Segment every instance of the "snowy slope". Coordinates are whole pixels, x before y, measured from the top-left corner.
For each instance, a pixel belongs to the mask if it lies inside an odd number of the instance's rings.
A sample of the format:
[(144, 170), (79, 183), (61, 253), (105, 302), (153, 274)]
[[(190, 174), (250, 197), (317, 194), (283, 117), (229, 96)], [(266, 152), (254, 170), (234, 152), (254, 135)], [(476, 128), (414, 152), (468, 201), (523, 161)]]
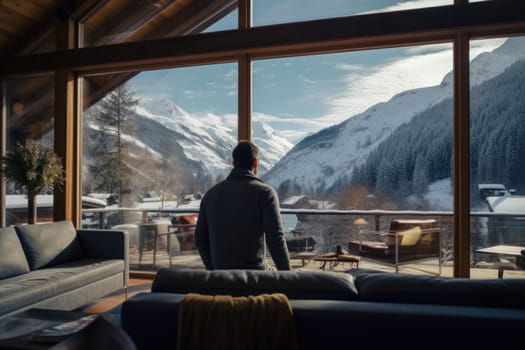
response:
[[(338, 181), (350, 181), (352, 174), (353, 168), (362, 164), (370, 153), (398, 127), (402, 124), (411, 120), (414, 115), (451, 96), (452, 92), (452, 73), (445, 75), (441, 85), (406, 91), (393, 97), (390, 101), (374, 105), (364, 112), (351, 117), (343, 122), (307, 137), (300, 142), (273, 168), (263, 177), (267, 182), (276, 187), (288, 180), (307, 191), (313, 191), (320, 188), (328, 188)], [(492, 52), (480, 55), (474, 59), (471, 65), (472, 75), (471, 84), (475, 86), (499, 74), (505, 69), (520, 58), (525, 57), (525, 39), (520, 37), (507, 40), (502, 46)]]
[[(188, 113), (168, 99), (157, 100), (147, 99), (141, 99), (135, 113), (141, 117), (154, 120), (176, 134), (176, 140), (182, 147), (187, 158), (202, 164), (214, 177), (227, 174), (231, 166), (231, 152), (237, 141), (237, 130), (227, 126), (219, 116), (210, 113), (195, 115)], [(263, 174), (269, 169), (291, 149), (292, 145), (288, 140), (278, 135), (269, 125), (262, 122), (254, 122), (253, 128), (254, 142), (261, 148), (261, 156), (259, 173)]]

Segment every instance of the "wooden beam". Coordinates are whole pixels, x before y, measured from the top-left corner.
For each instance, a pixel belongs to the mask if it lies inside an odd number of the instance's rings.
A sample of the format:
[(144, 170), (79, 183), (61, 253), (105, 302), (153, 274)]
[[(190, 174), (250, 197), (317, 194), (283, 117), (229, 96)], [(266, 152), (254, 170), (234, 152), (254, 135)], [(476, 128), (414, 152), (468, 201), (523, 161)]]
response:
[(251, 81), (252, 83), (251, 61), (248, 55), (244, 55), (239, 59), (238, 68), (238, 140), (252, 140), (251, 124), (252, 100), (252, 88)]
[(247, 29), (251, 27), (252, 27), (252, 4), (251, 0), (239, 0), (238, 3), (238, 29)]
[[(156, 28), (146, 35), (142, 35), (142, 40), (160, 38), (182, 36), (200, 33), (235, 9), (237, 6), (237, 0), (222, 0), (218, 1), (209, 0), (205, 1), (194, 1), (176, 13), (169, 13), (163, 14), (164, 19), (164, 23), (157, 23)], [(167, 12), (171, 12), (169, 8)]]
[(215, 32), (189, 36), (80, 49), (38, 55), (19, 57), (6, 57), (0, 67), (0, 75), (18, 74), (59, 69), (67, 69), (85, 73), (133, 69), (156, 68), (168, 66), (198, 64), (221, 61), (236, 60), (239, 55), (248, 54), (252, 57), (282, 56), (303, 53), (326, 52), (381, 47), (419, 43), (453, 40), (458, 31), (506, 30), (520, 32), (525, 31), (525, 2), (500, 0), (403, 11), (336, 18), (322, 20), (257, 27), (241, 30)]
[[(54, 150), (62, 160), (65, 176), (65, 180), (63, 186), (55, 186), (54, 193), (54, 220), (71, 220), (76, 227), (80, 227), (81, 219), (80, 164), (80, 146), (76, 109), (77, 102), (76, 97), (76, 78), (70, 70), (58, 69), (55, 73), (55, 121), (54, 125), (55, 139)], [(75, 27), (74, 21), (68, 20), (57, 22), (57, 48), (65, 50), (76, 46)]]
[[(7, 112), (6, 89), (6, 82), (2, 79), (0, 82), (0, 157), (3, 157), (6, 153), (6, 130), (7, 126), (6, 121)], [(6, 227), (6, 185), (4, 176), (3, 171), (3, 164), (0, 168), (0, 227)]]
[[(252, 140), (251, 119), (252, 121), (252, 69), (251, 58), (247, 55), (243, 55), (239, 58), (238, 65), (238, 140)], [(251, 27), (251, 0), (239, 0), (238, 11), (238, 29), (247, 29)]]
[(453, 239), (454, 245), (453, 249), (454, 263), (453, 269), (455, 277), (469, 278), (470, 274), (470, 86), (469, 57), (469, 38), (467, 33), (460, 32), (454, 42), (454, 230), (455, 234)]

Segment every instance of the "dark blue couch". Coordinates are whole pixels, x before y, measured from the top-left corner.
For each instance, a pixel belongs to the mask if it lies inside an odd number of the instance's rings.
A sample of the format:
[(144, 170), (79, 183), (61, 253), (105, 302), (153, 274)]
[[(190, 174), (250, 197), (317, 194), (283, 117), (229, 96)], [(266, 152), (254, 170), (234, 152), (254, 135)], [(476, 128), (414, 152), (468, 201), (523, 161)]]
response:
[(525, 320), (525, 280), (470, 280), (386, 273), (362, 270), (355, 273), (332, 273), (316, 271), (214, 271), (161, 269), (153, 281), (151, 293), (140, 294), (122, 303), (121, 324), (140, 349), (169, 349), (176, 345), (178, 308), (186, 293), (245, 295), (278, 292), (286, 293), (292, 306), (300, 349), (329, 349), (335, 347), (373, 349), (378, 348), (454, 348), (461, 342), (474, 349), (498, 348), (521, 343)]

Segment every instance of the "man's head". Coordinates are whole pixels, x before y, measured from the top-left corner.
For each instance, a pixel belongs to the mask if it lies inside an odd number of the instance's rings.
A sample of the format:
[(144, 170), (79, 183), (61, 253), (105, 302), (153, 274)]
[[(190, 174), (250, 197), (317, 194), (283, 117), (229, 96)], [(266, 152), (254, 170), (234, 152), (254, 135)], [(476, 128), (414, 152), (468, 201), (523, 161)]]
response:
[(233, 158), (233, 165), (235, 168), (239, 168), (251, 170), (255, 173), (257, 173), (258, 162), (259, 154), (259, 150), (257, 146), (253, 143), (249, 141), (241, 140), (233, 150), (232, 154)]

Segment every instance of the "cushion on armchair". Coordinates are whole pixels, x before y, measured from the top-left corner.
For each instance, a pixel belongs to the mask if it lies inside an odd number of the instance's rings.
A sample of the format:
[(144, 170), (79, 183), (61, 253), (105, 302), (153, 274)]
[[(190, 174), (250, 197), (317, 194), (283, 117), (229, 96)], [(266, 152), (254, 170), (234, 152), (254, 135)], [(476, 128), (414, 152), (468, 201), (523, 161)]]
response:
[(421, 236), (421, 229), (419, 226), (400, 232), (398, 234), (401, 238), (400, 245), (403, 246), (413, 246), (417, 244)]
[(20, 241), (14, 228), (9, 227), (7, 228), (0, 228), (0, 279), (2, 279), (10, 277), (29, 272), (29, 266)]
[(81, 244), (77, 236), (77, 232), (71, 221), (57, 221), (57, 222), (28, 225), (21, 225), (14, 227), (21, 242), (29, 264), (30, 269), (33, 270), (47, 266), (54, 265), (79, 259), (83, 257), (83, 253)]

